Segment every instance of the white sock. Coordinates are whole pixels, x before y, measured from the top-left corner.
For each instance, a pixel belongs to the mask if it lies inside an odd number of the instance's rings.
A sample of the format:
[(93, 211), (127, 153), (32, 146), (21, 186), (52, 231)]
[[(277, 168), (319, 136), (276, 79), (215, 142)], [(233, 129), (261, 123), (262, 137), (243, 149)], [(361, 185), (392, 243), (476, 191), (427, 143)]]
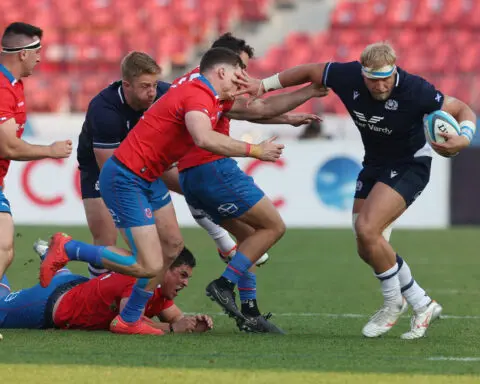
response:
[(197, 223), (199, 225), (206, 230), (209, 235), (215, 242), (221, 253), (228, 254), (236, 247), (236, 242), (232, 239), (230, 235), (225, 229), (214, 223), (209, 219), (203, 211), (195, 208), (189, 205), (190, 212)]
[(423, 288), (419, 286), (413, 278), (411, 271), (408, 265), (404, 259), (397, 255), (397, 264), (399, 265), (399, 269), (398, 273), (401, 289), (402, 294), (410, 305), (412, 306), (414, 311), (417, 312), (427, 306), (432, 300), (427, 294)]
[(384, 297), (384, 304), (399, 311), (403, 303), (403, 300), (400, 288), (400, 282), (398, 276), (398, 264), (396, 263), (393, 267), (386, 271), (380, 274), (374, 274), (380, 280), (381, 284), (382, 293)]

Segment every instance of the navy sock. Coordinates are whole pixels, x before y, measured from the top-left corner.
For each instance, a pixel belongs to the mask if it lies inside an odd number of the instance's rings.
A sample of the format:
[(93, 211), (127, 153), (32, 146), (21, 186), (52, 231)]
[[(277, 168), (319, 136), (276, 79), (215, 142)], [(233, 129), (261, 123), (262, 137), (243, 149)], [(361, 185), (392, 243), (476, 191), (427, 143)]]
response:
[(138, 286), (136, 283), (126, 305), (122, 311), (120, 315), (122, 319), (126, 322), (133, 323), (139, 320), (146, 305), (149, 299), (153, 296), (153, 292), (146, 291)]
[(244, 254), (237, 250), (236, 254), (229, 263), (226, 268), (222, 276), (231, 282), (236, 285), (239, 281), (243, 274), (247, 272), (248, 270), (253, 264)]
[(70, 260), (77, 261), (82, 261), (90, 263), (101, 266), (103, 266), (102, 259), (102, 252), (105, 247), (103, 246), (97, 246), (89, 244), (74, 240), (71, 240), (65, 244), (64, 248)]
[(248, 271), (243, 275), (238, 282), (238, 286), (239, 294), (241, 302), (247, 301), (248, 300), (252, 300), (256, 299), (256, 274)]
[(0, 281), (0, 298), (7, 296), (11, 291), (10, 286), (5, 273)]

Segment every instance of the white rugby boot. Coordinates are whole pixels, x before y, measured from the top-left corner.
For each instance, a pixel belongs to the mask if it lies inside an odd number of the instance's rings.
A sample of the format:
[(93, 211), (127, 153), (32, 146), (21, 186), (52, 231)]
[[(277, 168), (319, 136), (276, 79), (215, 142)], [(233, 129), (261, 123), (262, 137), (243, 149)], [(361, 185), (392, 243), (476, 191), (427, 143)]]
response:
[(371, 338), (378, 337), (386, 333), (394, 326), (401, 315), (408, 309), (408, 305), (404, 297), (403, 299), (402, 306), (397, 308), (393, 308), (385, 305), (376, 312), (370, 319), (367, 324), (363, 327), (362, 332), (363, 336)]
[(439, 318), (443, 310), (442, 306), (434, 300), (432, 300), (429, 305), (426, 306), (426, 309), (418, 313), (414, 313), (411, 320), (411, 330), (401, 335), (401, 338), (407, 340), (411, 340), (420, 338), (424, 337), (429, 327), (435, 320)]

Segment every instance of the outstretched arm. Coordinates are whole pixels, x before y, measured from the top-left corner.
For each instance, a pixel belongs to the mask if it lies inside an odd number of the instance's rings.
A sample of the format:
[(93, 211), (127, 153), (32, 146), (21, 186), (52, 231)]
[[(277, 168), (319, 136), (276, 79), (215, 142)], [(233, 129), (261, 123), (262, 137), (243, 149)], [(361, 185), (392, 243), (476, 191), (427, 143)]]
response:
[(231, 137), (213, 131), (209, 116), (202, 112), (196, 111), (191, 111), (186, 113), (185, 118), (186, 126), (197, 146), (213, 153), (231, 157), (252, 157), (267, 161), (276, 161), (280, 156), (284, 146), (280, 144), (275, 144), (272, 139), (264, 141), (260, 144), (256, 145), (233, 139)]
[(312, 84), (295, 91), (272, 96), (264, 99), (254, 99), (253, 101), (242, 97), (237, 99), (230, 110), (225, 114), (230, 118), (238, 120), (250, 120), (269, 119), (283, 114), (292, 110), (314, 97), (323, 97), (328, 94), (328, 90), (322, 86), (317, 84)]
[(236, 80), (241, 89), (235, 95), (249, 94), (257, 97), (274, 90), (308, 83), (313, 83), (319, 85), (323, 85), (322, 81), (327, 63), (310, 63), (296, 66), (261, 80), (250, 77), (245, 73)]
[(314, 114), (306, 113), (286, 113), (269, 119), (249, 120), (250, 122), (260, 124), (284, 124), (288, 125), (297, 126), (297, 127), (302, 125), (309, 124), (313, 121), (323, 121), (320, 117)]

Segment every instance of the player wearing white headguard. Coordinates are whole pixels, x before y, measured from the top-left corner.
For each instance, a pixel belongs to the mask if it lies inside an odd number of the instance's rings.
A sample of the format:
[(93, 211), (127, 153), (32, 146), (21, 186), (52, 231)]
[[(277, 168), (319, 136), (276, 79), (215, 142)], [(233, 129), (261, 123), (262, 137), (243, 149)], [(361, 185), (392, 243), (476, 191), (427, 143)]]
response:
[(360, 131), (365, 150), (363, 168), (358, 177), (353, 210), (353, 224), (356, 237), (358, 254), (373, 270), (381, 285), (384, 303), (363, 328), (363, 334), (367, 337), (377, 337), (389, 331), (410, 303), (414, 311), (410, 331), (401, 336), (405, 339), (416, 339), (424, 336), (428, 327), (442, 313), (442, 307), (428, 296), (413, 278), (409, 267), (388, 242), (392, 224), (422, 192), (429, 181), (431, 162), (431, 149), (426, 141), (423, 129), (423, 116), (441, 108), (460, 122), (461, 135), (442, 135), (447, 141), (442, 144), (433, 143), (435, 150), (443, 155), (452, 156), (470, 144), (476, 129), (476, 117), (471, 108), (461, 101), (443, 94), (423, 78), (409, 73), (396, 66), (396, 53), (389, 44), (381, 42), (367, 46), (362, 53), (359, 61), (344, 63), (332, 62), (300, 65), (260, 81), (245, 76), (241, 84), (244, 88), (240, 93), (249, 93), (258, 96), (268, 91), (310, 82), (319, 83), (333, 90), (340, 98)]

